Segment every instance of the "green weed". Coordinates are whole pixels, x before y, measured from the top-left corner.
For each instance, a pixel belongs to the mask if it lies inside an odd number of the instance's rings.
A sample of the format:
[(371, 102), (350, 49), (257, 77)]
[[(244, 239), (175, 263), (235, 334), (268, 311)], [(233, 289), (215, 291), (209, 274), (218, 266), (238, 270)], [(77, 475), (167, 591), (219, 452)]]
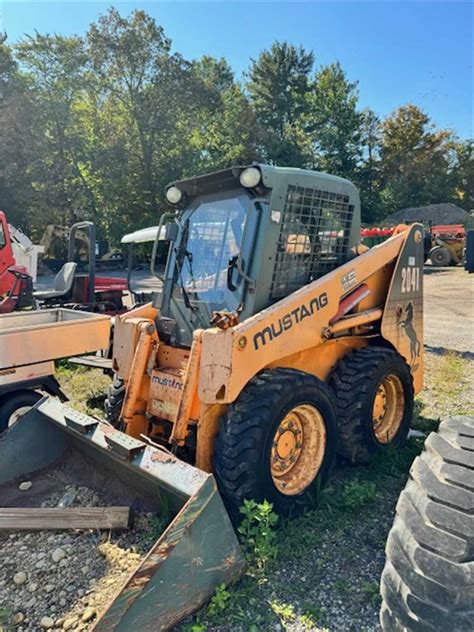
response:
[(226, 609), (231, 596), (224, 583), (220, 585), (216, 587), (215, 593), (210, 602), (207, 609), (207, 613), (210, 618), (215, 618), (219, 615)]
[(56, 364), (56, 376), (62, 388), (71, 400), (71, 406), (82, 412), (94, 415), (103, 416), (103, 405), (110, 382), (110, 377), (95, 369), (88, 369), (84, 367), (77, 367), (73, 368), (61, 361)]
[(280, 603), (275, 601), (270, 604), (273, 611), (279, 618), (283, 624), (290, 622), (296, 619), (296, 616), (293, 605), (284, 603)]
[(299, 617), (299, 621), (303, 627), (305, 629), (310, 630), (316, 627), (317, 624), (311, 616), (312, 615), (306, 614), (304, 614)]
[(250, 569), (256, 571), (260, 574), (264, 572), (268, 563), (276, 558), (278, 553), (278, 549), (276, 541), (277, 538), (275, 528), (278, 521), (278, 517), (273, 510), (272, 504), (266, 501), (259, 503), (253, 500), (245, 500), (243, 506), (239, 509), (243, 517), (238, 530), (243, 548)]
[(157, 540), (163, 533), (170, 521), (170, 517), (169, 512), (166, 507), (161, 506), (161, 511), (159, 516), (147, 517), (148, 526), (147, 527), (147, 536), (152, 540)]
[(376, 581), (371, 581), (369, 582), (364, 582), (361, 587), (362, 597), (362, 601), (369, 603), (375, 606), (379, 606), (381, 601), (379, 583)]
[(303, 602), (303, 614), (300, 619), (305, 626), (303, 620), (312, 622), (312, 627), (320, 626), (324, 626), (327, 621), (327, 612), (325, 608), (317, 605), (311, 602)]
[(367, 504), (373, 502), (377, 496), (377, 491), (375, 483), (367, 481), (361, 481), (356, 478), (348, 482), (344, 487), (341, 498), (344, 507), (352, 511), (358, 510)]
[(1, 606), (3, 607), (0, 607), (0, 632), (8, 632), (12, 629), (11, 628), (8, 623), (9, 620), (12, 614), (12, 610), (10, 608)]
[(207, 626), (202, 623), (190, 623), (192, 624), (185, 625), (183, 628), (183, 632), (206, 632), (207, 628)]
[(342, 578), (336, 579), (333, 584), (333, 587), (342, 598), (347, 599), (351, 596), (352, 592), (352, 588), (351, 584), (348, 580)]
[(414, 408), (412, 421), (411, 426), (412, 429), (427, 433), (437, 430), (439, 425), (439, 419), (437, 420), (426, 417), (424, 413), (425, 403), (419, 398), (417, 398), (414, 403)]
[(388, 484), (384, 477), (389, 476), (393, 476), (398, 477), (407, 475), (414, 459), (420, 454), (423, 448), (424, 438), (411, 437), (402, 448), (391, 447), (381, 454), (375, 456), (370, 466), (372, 477), (383, 489)]

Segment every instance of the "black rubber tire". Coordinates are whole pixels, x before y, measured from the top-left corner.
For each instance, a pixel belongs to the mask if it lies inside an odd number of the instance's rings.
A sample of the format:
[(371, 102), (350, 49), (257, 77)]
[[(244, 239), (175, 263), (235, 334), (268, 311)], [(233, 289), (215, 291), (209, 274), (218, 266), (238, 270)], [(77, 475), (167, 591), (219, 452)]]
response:
[(440, 246), (435, 246), (430, 252), (429, 257), (433, 266), (438, 267), (445, 267), (451, 265), (452, 260), (450, 252), (444, 247)]
[(114, 374), (112, 382), (109, 387), (106, 399), (104, 404), (105, 416), (106, 420), (115, 427), (121, 430), (123, 425), (120, 416), (125, 395), (125, 385), (123, 379), (116, 374)]
[[(245, 499), (253, 498), (259, 502), (266, 500), (272, 503), (275, 511), (282, 515), (295, 515), (316, 502), (322, 487), (334, 462), (337, 450), (337, 428), (335, 408), (333, 402), (334, 396), (326, 384), (313, 376), (297, 370), (281, 368), (262, 372), (250, 381), (222, 418), (219, 432), (216, 440), (214, 456), (214, 470), (218, 486), (227, 508), (234, 519), (238, 518), (239, 508)], [(281, 493), (273, 483), (270, 470), (270, 455), (274, 434), (287, 413), (296, 406), (304, 403), (313, 404), (323, 416), (326, 432), (326, 450), (319, 470), (315, 478), (301, 494), (291, 496)]]
[(382, 603), (380, 617), (382, 629), (386, 632), (410, 631), (417, 632), (449, 630), (456, 632), (472, 632), (474, 617), (474, 417), (459, 416), (450, 418), (440, 424), (439, 431), (428, 436), (423, 453), (415, 459), (410, 472), (410, 478), (398, 501), (395, 519), (386, 544), (386, 562), (381, 579)]
[[(375, 454), (400, 445), (404, 442), (408, 433), (413, 414), (414, 398), (413, 382), (410, 370), (403, 358), (394, 350), (375, 346), (356, 350), (351, 352), (341, 359), (330, 377), (329, 384), (335, 393), (338, 418), (339, 444), (339, 454), (352, 463), (368, 463)], [(381, 381), (387, 374), (395, 374), (399, 377), (403, 387), (405, 398), (405, 408), (402, 421), (397, 432), (391, 441), (383, 444), (378, 441), (375, 435), (372, 419), (373, 404), (377, 389)]]
[(41, 399), (42, 395), (36, 391), (30, 390), (22, 390), (20, 391), (14, 391), (3, 396), (0, 401), (0, 433), (5, 432), (8, 428), (10, 418), (18, 409), (25, 407), (32, 407)]

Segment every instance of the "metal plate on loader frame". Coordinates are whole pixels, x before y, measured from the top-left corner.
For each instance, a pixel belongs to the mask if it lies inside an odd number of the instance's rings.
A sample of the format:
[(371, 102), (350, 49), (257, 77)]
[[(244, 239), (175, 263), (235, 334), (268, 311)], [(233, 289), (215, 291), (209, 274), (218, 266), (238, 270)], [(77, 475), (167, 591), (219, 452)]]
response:
[(67, 427), (76, 430), (82, 434), (86, 434), (90, 432), (96, 428), (98, 424), (98, 420), (92, 419), (88, 416), (75, 410), (65, 407), (66, 409), (64, 413), (65, 422)]
[(110, 449), (121, 458), (131, 460), (145, 449), (146, 445), (144, 442), (136, 439), (119, 431), (115, 431), (105, 435), (105, 440)]

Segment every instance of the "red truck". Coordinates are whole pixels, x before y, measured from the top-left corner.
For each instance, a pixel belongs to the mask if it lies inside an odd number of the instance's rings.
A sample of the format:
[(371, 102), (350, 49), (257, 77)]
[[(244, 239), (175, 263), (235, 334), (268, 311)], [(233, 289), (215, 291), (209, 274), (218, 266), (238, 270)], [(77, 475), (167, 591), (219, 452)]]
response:
[(7, 220), (4, 213), (0, 210), (0, 313), (7, 313), (25, 307), (30, 307), (34, 305), (33, 288), (33, 284), (32, 280), (25, 266), (17, 265), (14, 255)]

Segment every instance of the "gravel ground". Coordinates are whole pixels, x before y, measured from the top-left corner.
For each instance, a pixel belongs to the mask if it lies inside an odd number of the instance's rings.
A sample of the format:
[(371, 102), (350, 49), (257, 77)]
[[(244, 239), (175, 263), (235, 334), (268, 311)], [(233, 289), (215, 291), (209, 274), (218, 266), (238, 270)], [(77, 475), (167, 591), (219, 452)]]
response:
[(437, 351), (453, 350), (470, 354), (470, 359), (474, 359), (474, 274), (469, 274), (461, 267), (437, 268), (426, 265), (424, 277), (424, 309), (425, 343), (429, 349)]
[[(0, 535), (0, 628), (13, 629), (19, 632), (30, 632), (42, 630), (90, 630), (96, 619), (157, 538), (155, 513), (137, 510), (132, 529), (114, 532), (93, 530), (20, 532)], [(90, 466), (77, 455), (70, 455), (67, 460), (48, 472), (23, 481), (22, 487), (32, 486), (23, 492), (18, 484), (3, 486), (2, 491), (2, 504), (9, 506), (40, 506), (44, 507), (71, 506), (77, 507), (114, 505), (131, 506), (133, 493), (117, 483), (110, 485), (103, 480), (92, 475)], [(85, 477), (81, 472), (94, 481), (94, 489), (80, 484)]]

